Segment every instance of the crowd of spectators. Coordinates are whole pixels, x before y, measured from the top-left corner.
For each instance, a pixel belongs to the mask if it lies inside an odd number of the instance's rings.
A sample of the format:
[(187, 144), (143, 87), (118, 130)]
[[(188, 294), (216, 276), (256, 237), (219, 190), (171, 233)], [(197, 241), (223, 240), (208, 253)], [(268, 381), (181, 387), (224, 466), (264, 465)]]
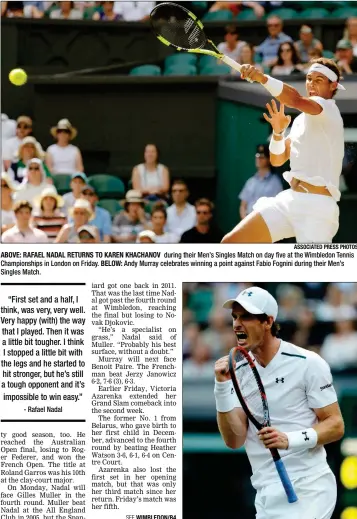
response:
[(235, 298), (240, 291), (256, 284), (269, 291), (276, 297), (279, 307), (277, 322), (281, 327), (279, 335), (282, 339), (319, 354), (328, 362), (333, 372), (357, 372), (357, 283), (311, 283), (188, 283), (184, 285), (183, 304), (183, 376), (196, 378), (205, 377), (212, 378), (214, 371), (214, 363), (220, 357), (228, 354), (229, 350), (236, 345), (236, 338), (233, 332), (230, 312), (222, 308), (224, 301), (231, 298)]
[[(357, 17), (351, 17), (347, 20), (345, 29), (334, 49), (325, 49), (321, 41), (316, 38), (313, 31), (313, 26), (304, 24), (300, 27), (298, 40), (294, 41), (291, 36), (284, 32), (284, 21), (276, 15), (271, 15), (266, 19), (267, 37), (257, 46), (248, 41), (244, 41), (239, 38), (239, 32), (235, 24), (230, 23), (226, 26), (224, 40), (218, 46), (219, 50), (234, 59), (239, 63), (247, 63), (256, 66), (265, 72), (278, 76), (306, 73), (311, 59), (323, 57), (327, 57), (335, 60), (343, 75), (347, 75), (357, 73)], [(232, 75), (240, 75), (232, 69)]]
[[(267, 72), (271, 72), (277, 75), (287, 75), (304, 72), (310, 59), (327, 55), (335, 58), (344, 74), (357, 73), (357, 17), (351, 17), (347, 19), (345, 29), (338, 43), (334, 49), (324, 49), (322, 43), (313, 35), (313, 27), (305, 24), (301, 27), (298, 40), (294, 42), (290, 35), (284, 31), (284, 21), (273, 12), (282, 7), (289, 7), (289, 2), (277, 1), (255, 1), (225, 2), (186, 2), (182, 4), (194, 10), (199, 10), (201, 16), (219, 11), (230, 11), (234, 17), (243, 11), (251, 10), (257, 19), (266, 19), (267, 33), (266, 38), (258, 45), (240, 40), (238, 30), (234, 24), (229, 24), (226, 29), (225, 40), (218, 45), (219, 50), (241, 63), (247, 63), (256, 64)], [(154, 6), (161, 2), (141, 1), (106, 1), (102, 2), (88, 1), (37, 1), (27, 0), (26, 2), (16, 1), (1, 1), (1, 16), (10, 18), (17, 17), (80, 20), (125, 21), (130, 22), (139, 21), (146, 22)]]
[(30, 18), (45, 18), (61, 20), (82, 20), (125, 21), (146, 21), (156, 2), (146, 1), (141, 2), (133, 1), (106, 1), (102, 2), (94, 1), (37, 1), (28, 0), (24, 1), (1, 1), (1, 16), (9, 18), (19, 17)]
[[(212, 223), (214, 205), (210, 200), (201, 198), (193, 205), (187, 201), (190, 194), (185, 180), (171, 180), (169, 168), (161, 163), (158, 147), (154, 144), (146, 144), (143, 155), (143, 161), (133, 167), (131, 179), (124, 198), (117, 201), (117, 211), (113, 214), (100, 205), (100, 194), (85, 173), (81, 150), (72, 143), (79, 132), (68, 119), (62, 119), (48, 131), (56, 142), (45, 150), (34, 136), (32, 119), (27, 116), (20, 116), (15, 123), (3, 114), (2, 119), (2, 165), (1, 198), (2, 220), (1, 234), (3, 243), (35, 243), (39, 242), (64, 243), (82, 243), (80, 234), (86, 225), (85, 234), (91, 233), (90, 243), (220, 243), (223, 233)], [(70, 174), (70, 186), (68, 192), (59, 195), (55, 186), (59, 179)], [(31, 215), (28, 220), (23, 218), (24, 213)]]
[[(29, 227), (38, 229), (36, 233), (31, 235), (33, 240), (75, 243), (80, 241), (79, 230), (84, 224), (91, 232), (90, 242), (123, 243), (219, 243), (223, 234), (214, 224), (214, 206), (212, 201), (203, 197), (189, 204), (189, 190), (185, 181), (171, 178), (169, 167), (161, 162), (159, 149), (153, 142), (146, 145), (142, 162), (134, 166), (126, 194), (122, 200), (118, 200), (118, 208), (115, 214), (101, 206), (101, 195), (90, 183), (80, 149), (75, 143), (78, 131), (67, 118), (63, 118), (49, 130), (54, 142), (44, 150), (40, 142), (36, 139), (31, 118), (22, 114), (15, 122), (2, 113), (2, 242), (30, 241), (29, 233), (16, 233), (11, 227), (20, 227), (19, 214), (30, 212)], [(306, 73), (309, 59), (325, 55), (328, 50), (340, 67), (343, 75), (357, 73), (357, 17), (349, 17), (335, 49), (324, 49), (322, 42), (315, 37), (312, 25), (302, 24), (298, 40), (294, 42), (284, 27), (283, 19), (269, 12), (285, 3), (278, 2), (188, 2), (193, 10), (195, 4), (206, 4), (207, 11), (230, 10), (236, 15), (243, 9), (252, 9), (258, 18), (266, 17), (267, 36), (258, 46), (240, 39), (237, 26), (231, 23), (226, 26), (224, 40), (217, 46), (221, 51), (241, 63), (254, 64), (262, 70), (277, 76)], [(31, 17), (36, 18), (147, 21), (151, 10), (157, 2), (63, 2), (28, 1), (24, 2), (1, 2), (3, 17)], [(237, 196), (240, 201), (239, 216), (243, 218), (250, 213), (256, 200), (262, 196), (274, 196), (284, 188), (278, 175), (272, 174), (267, 146), (259, 146), (256, 155), (256, 173), (250, 178)], [(71, 175), (70, 189), (60, 197), (56, 190), (56, 177), (63, 174)], [(344, 169), (347, 171), (355, 159), (346, 155)], [(28, 203), (24, 207), (19, 202)]]

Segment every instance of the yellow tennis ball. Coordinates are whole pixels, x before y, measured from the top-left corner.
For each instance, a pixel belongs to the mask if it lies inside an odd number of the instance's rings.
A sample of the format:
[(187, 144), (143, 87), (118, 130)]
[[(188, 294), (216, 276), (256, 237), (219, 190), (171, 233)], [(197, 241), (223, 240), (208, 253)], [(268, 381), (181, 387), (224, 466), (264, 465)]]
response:
[(27, 81), (27, 75), (25, 71), (23, 69), (17, 68), (18, 69), (13, 69), (9, 74), (9, 79), (11, 83), (17, 86), (21, 86), (25, 84)]

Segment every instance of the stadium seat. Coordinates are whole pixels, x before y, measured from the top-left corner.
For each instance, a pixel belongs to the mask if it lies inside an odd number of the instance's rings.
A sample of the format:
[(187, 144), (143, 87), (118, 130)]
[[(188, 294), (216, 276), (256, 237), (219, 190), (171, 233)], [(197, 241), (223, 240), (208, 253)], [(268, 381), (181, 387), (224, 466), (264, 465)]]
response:
[(198, 11), (202, 12), (206, 10), (208, 7), (208, 2), (206, 1), (194, 1), (190, 4), (192, 5), (192, 9), (194, 12)]
[(201, 69), (200, 71), (200, 75), (224, 75), (231, 74), (231, 68), (223, 63), (222, 64), (208, 65)]
[(296, 17), (303, 19), (316, 19), (330, 17), (330, 14), (328, 10), (320, 7), (321, 8), (309, 8), (305, 9), (297, 14)]
[(144, 65), (133, 68), (129, 73), (129, 75), (134, 76), (160, 76), (161, 74), (161, 68), (156, 65)]
[(168, 69), (170, 66), (186, 64), (184, 65), (196, 65), (197, 63), (197, 55), (192, 53), (185, 52), (183, 53), (176, 53), (167, 57), (165, 60), (164, 65), (165, 63), (165, 69)]
[(165, 69), (164, 74), (166, 76), (181, 75), (185, 76), (189, 75), (193, 76), (197, 74), (197, 69), (194, 65), (184, 64), (178, 64), (176, 65), (172, 65)]
[(117, 200), (113, 199), (102, 199), (98, 201), (98, 205), (103, 208), (107, 210), (111, 215), (112, 218), (122, 210), (122, 206), (121, 205)]
[(269, 17), (275, 15), (279, 17), (284, 20), (293, 19), (297, 17), (297, 11), (291, 8), (280, 8), (273, 10), (269, 13)]
[[(298, 7), (305, 9), (316, 8), (320, 8), (323, 2), (323, 7), (328, 9), (336, 7), (336, 0), (325, 0), (322, 2), (321, 0), (317, 0), (313, 1), (307, 0), (308, 1), (300, 2), (295, 2), (297, 1), (292, 2), (294, 8), (300, 8)], [(344, 1), (338, 1), (338, 6), (341, 7), (348, 5), (348, 2)]]
[(237, 20), (240, 21), (255, 21), (264, 19), (264, 17), (262, 18), (258, 18), (254, 12), (253, 9), (243, 9), (236, 17)]
[(213, 66), (217, 64), (217, 58), (207, 55), (202, 55), (199, 60), (198, 66), (199, 70), (201, 70), (207, 66)]
[(83, 14), (83, 19), (86, 20), (90, 20), (92, 19), (94, 14), (98, 11), (98, 8), (96, 7), (88, 7), (84, 9)]
[(70, 183), (71, 179), (71, 174), (52, 174), (54, 184), (56, 188), (58, 193), (62, 195), (70, 191), (71, 191)]
[(112, 198), (110, 199), (118, 198), (123, 196), (125, 192), (125, 188), (124, 184), (120, 178), (111, 175), (101, 174), (96, 175), (89, 176), (88, 183), (95, 188), (99, 198)]
[(207, 22), (208, 21), (229, 21), (233, 19), (233, 15), (231, 11), (227, 10), (221, 10), (213, 12), (208, 12), (203, 16), (203, 20)]
[(346, 19), (350, 17), (354, 17), (357, 16), (357, 8), (351, 7), (343, 7), (333, 10), (333, 11), (331, 15), (331, 18), (339, 18)]
[(335, 57), (334, 53), (331, 51), (327, 50), (323, 50), (322, 53), (323, 57), (329, 58), (330, 59), (334, 59)]

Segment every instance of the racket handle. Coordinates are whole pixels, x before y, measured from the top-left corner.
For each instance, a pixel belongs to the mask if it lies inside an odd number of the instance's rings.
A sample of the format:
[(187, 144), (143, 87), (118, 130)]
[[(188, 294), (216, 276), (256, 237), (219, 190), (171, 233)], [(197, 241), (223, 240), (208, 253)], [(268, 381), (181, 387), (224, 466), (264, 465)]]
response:
[(232, 68), (238, 71), (239, 73), (241, 70), (241, 65), (231, 58), (225, 55), (221, 58), (222, 61)]
[(283, 486), (285, 490), (288, 500), (289, 503), (293, 503), (297, 501), (298, 499), (286, 470), (285, 466), (282, 460), (278, 459), (279, 460), (274, 460), (275, 462), (276, 468), (277, 470)]
[[(232, 68), (238, 71), (239, 72), (241, 71), (242, 65), (236, 62), (236, 61), (229, 57), (224, 55), (221, 59), (222, 61)], [(254, 82), (251, 79), (247, 79), (247, 82), (252, 83)]]

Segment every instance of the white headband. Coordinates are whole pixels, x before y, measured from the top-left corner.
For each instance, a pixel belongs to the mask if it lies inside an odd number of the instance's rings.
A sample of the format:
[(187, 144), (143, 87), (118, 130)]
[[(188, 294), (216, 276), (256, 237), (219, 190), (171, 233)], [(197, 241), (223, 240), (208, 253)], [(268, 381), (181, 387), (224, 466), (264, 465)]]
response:
[[(312, 64), (307, 73), (307, 74), (311, 72), (319, 72), (325, 76), (333, 82), (334, 82), (338, 81), (338, 77), (335, 72), (334, 72), (330, 69), (324, 65), (319, 63), (316, 63)], [(337, 89), (342, 90), (347, 90), (345, 89), (346, 88), (339, 83), (337, 85)]]

